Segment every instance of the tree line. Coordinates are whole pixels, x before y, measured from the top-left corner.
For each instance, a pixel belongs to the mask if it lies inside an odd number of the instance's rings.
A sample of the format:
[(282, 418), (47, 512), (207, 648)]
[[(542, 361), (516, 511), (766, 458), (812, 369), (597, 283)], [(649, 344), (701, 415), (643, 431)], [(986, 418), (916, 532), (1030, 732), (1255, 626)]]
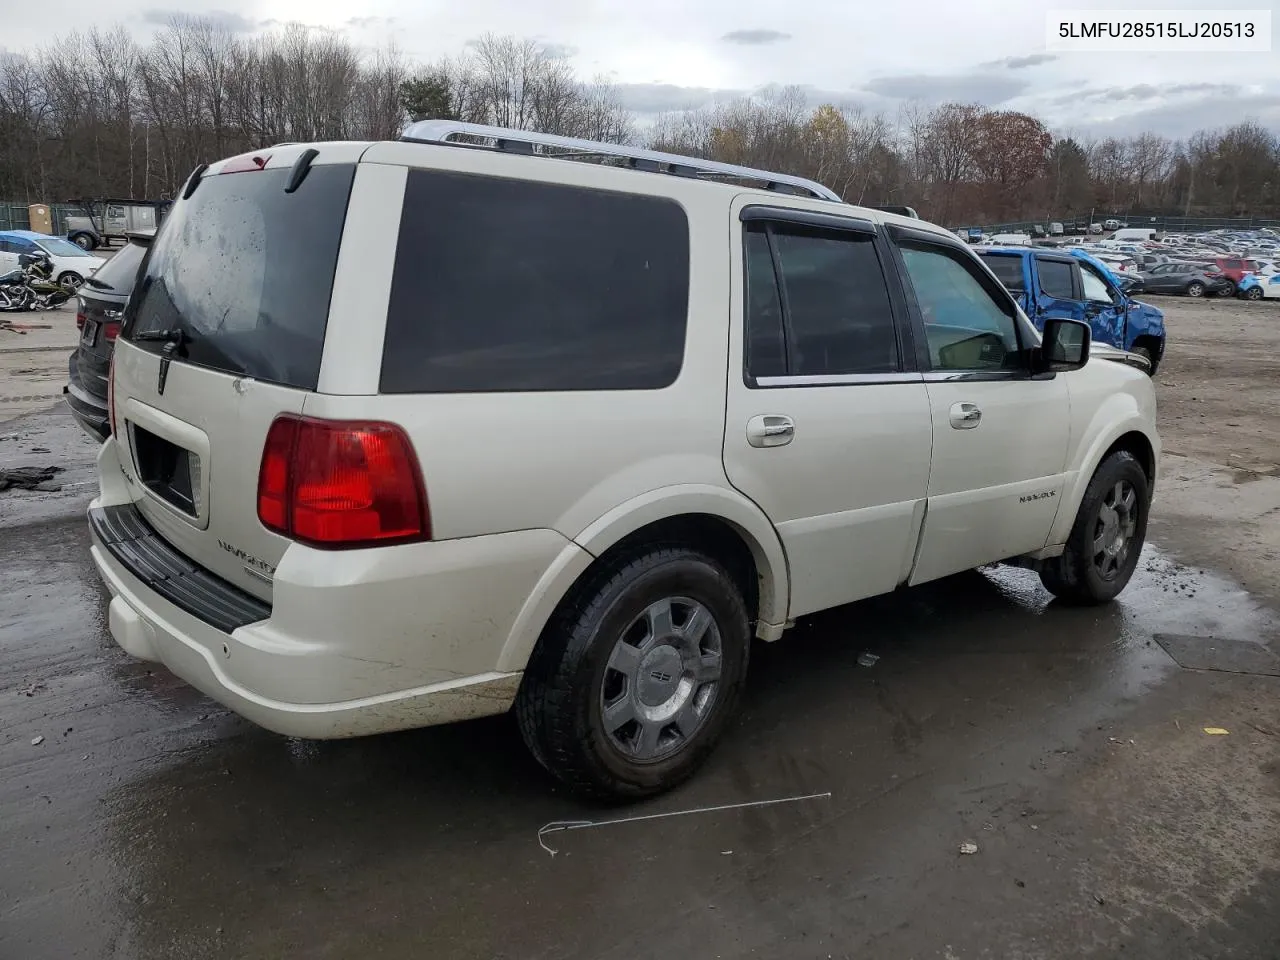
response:
[(906, 105), (894, 117), (844, 104), (813, 105), (801, 87), (771, 87), (744, 98), (641, 122), (627, 110), (610, 80), (577, 77), (567, 60), (533, 40), (489, 35), (471, 43), (459, 55), (423, 65), (414, 63), (392, 46), (368, 52), (339, 34), (294, 24), (257, 36), (243, 36), (208, 18), (176, 17), (148, 43), (140, 44), (122, 28), (74, 34), (37, 53), (0, 55), (0, 198), (34, 203), (100, 196), (164, 198), (200, 163), (285, 141), (395, 138), (408, 120), (436, 117), (626, 143), (800, 175), (821, 181), (852, 203), (913, 205), (925, 218), (952, 225), (1083, 216), (1098, 212), (1235, 216), (1280, 215), (1280, 136), (1250, 120), (1176, 141), (1153, 132), (1126, 138), (1057, 136), (1033, 115), (972, 104)]

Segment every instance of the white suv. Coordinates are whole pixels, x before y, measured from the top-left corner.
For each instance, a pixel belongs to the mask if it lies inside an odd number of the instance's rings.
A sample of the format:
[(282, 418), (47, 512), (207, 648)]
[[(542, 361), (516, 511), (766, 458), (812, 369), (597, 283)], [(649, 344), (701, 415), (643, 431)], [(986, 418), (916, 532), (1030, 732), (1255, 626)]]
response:
[(752, 637), (774, 642), (797, 617), (999, 560), (1033, 566), (1056, 595), (1077, 602), (1105, 602), (1122, 590), (1138, 561), (1159, 454), (1152, 384), (1139, 369), (1089, 358), (1088, 326), (1051, 320), (1042, 341), (999, 282), (956, 236), (914, 218), (845, 205), (818, 183), (603, 144), (435, 122), (412, 126), (402, 142), (281, 145), (199, 169), (190, 177), (143, 265), (114, 354), (110, 438), (99, 453), (101, 493), (89, 508), (93, 557), (112, 594), (109, 628), (126, 652), (156, 661), (259, 725), (311, 739), (357, 736), (515, 710), (529, 747), (552, 773), (585, 792), (639, 797), (690, 775), (725, 728), (742, 691)]

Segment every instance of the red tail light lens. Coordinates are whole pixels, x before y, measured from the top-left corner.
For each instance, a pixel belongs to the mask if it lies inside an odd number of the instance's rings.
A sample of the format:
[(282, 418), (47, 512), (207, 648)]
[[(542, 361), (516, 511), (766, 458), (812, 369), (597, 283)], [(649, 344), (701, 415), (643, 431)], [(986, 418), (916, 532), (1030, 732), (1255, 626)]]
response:
[(75, 321), (76, 323), (77, 329), (82, 331), (87, 318), (82, 308), (76, 315)]
[(122, 323), (117, 321), (115, 322), (108, 322), (104, 323), (102, 330), (105, 340), (109, 342), (115, 341), (119, 335), (121, 330)]
[(288, 415), (278, 418), (271, 426), (264, 447), (258, 486), (258, 516), (263, 525), (288, 537), (322, 547), (351, 547), (430, 539), (430, 520), (418, 462), (407, 436), (394, 424), (362, 421), (332, 421)]

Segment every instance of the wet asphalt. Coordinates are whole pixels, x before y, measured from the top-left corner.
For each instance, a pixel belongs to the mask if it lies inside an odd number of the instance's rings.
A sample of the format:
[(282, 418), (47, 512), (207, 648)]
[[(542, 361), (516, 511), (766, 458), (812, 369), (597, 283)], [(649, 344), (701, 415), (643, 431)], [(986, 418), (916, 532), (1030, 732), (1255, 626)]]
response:
[[(755, 647), (745, 708), (706, 767), (682, 789), (635, 807), (602, 808), (567, 797), (527, 757), (509, 717), (360, 740), (318, 743), (280, 738), (235, 717), (156, 666), (130, 660), (106, 632), (107, 597), (90, 562), (82, 511), (89, 491), (70, 488), (51, 509), (0, 514), (0, 960), (84, 958), (837, 958), (1280, 957), (1280, 682), (1256, 656), (1180, 666), (1155, 639), (1168, 633), (1222, 646), (1280, 641), (1280, 618), (1234, 584), (1152, 544), (1121, 600), (1101, 610), (1059, 607), (1026, 571), (992, 567), (809, 618), (777, 644)], [(812, 800), (625, 822), (545, 835), (540, 847), (538, 829), (550, 821), (600, 821), (826, 793)]]

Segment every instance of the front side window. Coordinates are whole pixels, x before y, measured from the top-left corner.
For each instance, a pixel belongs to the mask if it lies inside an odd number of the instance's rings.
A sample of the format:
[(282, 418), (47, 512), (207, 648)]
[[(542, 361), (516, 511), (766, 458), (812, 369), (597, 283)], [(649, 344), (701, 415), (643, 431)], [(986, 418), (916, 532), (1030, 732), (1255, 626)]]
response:
[(386, 393), (417, 393), (658, 389), (672, 385), (682, 368), (688, 311), (690, 246), (688, 219), (679, 203), (662, 198), (527, 181), (417, 170), (408, 175), (392, 282), (381, 371), (381, 390)]
[[(746, 235), (747, 265), (747, 374), (752, 377), (769, 376), (779, 365), (774, 316), (780, 320), (786, 374), (793, 376), (842, 376), (897, 372), (900, 368), (897, 336), (888, 290), (873, 234), (779, 222), (753, 224)], [(774, 274), (769, 274), (766, 256), (770, 257)]]
[(1081, 268), (1083, 287), (1085, 299), (1092, 302), (1110, 303), (1112, 299), (1109, 287), (1095, 268), (1086, 263), (1082, 263)]
[(1022, 363), (1013, 306), (986, 282), (975, 266), (961, 252), (930, 244), (907, 241), (900, 246), (909, 281), (924, 322), (932, 367), (936, 370), (995, 371), (1018, 368)]

